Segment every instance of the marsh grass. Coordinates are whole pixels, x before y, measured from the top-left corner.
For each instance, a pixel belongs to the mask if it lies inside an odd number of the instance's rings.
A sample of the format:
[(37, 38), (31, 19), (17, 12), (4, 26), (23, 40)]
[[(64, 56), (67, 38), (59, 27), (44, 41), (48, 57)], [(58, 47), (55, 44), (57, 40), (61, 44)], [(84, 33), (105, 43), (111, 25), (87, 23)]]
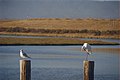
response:
[(11, 20), (1, 21), (0, 19), (0, 27), (20, 27), (27, 28), (42, 29), (65, 29), (80, 30), (86, 29), (93, 30), (98, 30), (102, 31), (111, 30), (118, 30), (119, 24), (120, 24), (120, 20), (118, 19), (77, 19), (61, 18), (37, 18), (33, 19), (35, 18), (31, 19), (17, 20)]
[(99, 41), (87, 40), (83, 40), (71, 38), (0, 38), (0, 44), (3, 45), (3, 44), (8, 45), (78, 45), (82, 44), (86, 42), (90, 44), (118, 44), (116, 43), (107, 42)]
[[(31, 19), (17, 20), (0, 20), (0, 28), (8, 28), (4, 31), (1, 31), (0, 34), (4, 34), (21, 35), (26, 35), (43, 36), (55, 36), (62, 37), (60, 36), (67, 37), (72, 37), (89, 38), (116, 38), (118, 39), (120, 35), (120, 29), (119, 27), (120, 23), (120, 19), (88, 19), (90, 18), (86, 19), (77, 19), (61, 18), (35, 18)], [(76, 33), (60, 33), (63, 31), (67, 31), (69, 30), (73, 31), (80, 30), (78, 31), (86, 30), (89, 32), (80, 33), (74, 32)], [(22, 28), (27, 30), (30, 32), (14, 32), (13, 28)], [(38, 32), (40, 33), (35, 32), (31, 32), (35, 29), (36, 30), (40, 29), (45, 30), (46, 30), (48, 31), (44, 33)], [(63, 30), (61, 32), (57, 33), (59, 30)], [(90, 34), (92, 33), (88, 31), (94, 31), (94, 33)], [(13, 31), (9, 30), (12, 28)], [(49, 32), (53, 31), (52, 32), (52, 33)], [(29, 31), (30, 30), (32, 31)]]

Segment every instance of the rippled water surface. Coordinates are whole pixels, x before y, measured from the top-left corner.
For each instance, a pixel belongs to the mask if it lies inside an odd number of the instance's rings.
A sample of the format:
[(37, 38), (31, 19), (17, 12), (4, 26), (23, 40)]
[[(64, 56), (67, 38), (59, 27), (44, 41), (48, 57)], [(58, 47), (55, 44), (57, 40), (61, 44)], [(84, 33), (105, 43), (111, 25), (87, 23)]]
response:
[[(28, 55), (32, 57), (31, 61), (32, 63), (32, 80), (83, 80), (83, 69), (82, 65), (86, 55), (85, 54), (85, 53), (80, 51), (80, 47), (82, 46), (0, 46), (0, 80), (19, 80), (19, 59), (20, 61), (19, 55), (19, 51), (20, 49), (24, 49), (25, 52), (29, 54)], [(89, 60), (94, 60), (95, 62), (95, 80), (119, 80), (119, 52), (120, 52), (118, 44), (117, 46), (109, 46), (105, 45), (103, 46), (92, 46), (93, 50), (93, 54), (89, 56)]]

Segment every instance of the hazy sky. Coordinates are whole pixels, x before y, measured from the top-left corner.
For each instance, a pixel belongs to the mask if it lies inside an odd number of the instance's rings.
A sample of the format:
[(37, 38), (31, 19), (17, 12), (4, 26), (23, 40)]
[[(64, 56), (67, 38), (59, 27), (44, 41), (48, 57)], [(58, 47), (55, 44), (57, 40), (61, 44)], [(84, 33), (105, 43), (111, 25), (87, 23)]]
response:
[(0, 18), (4, 19), (5, 18), (9, 18), (13, 19), (14, 18), (18, 19), (30, 17), (28, 18), (90, 18), (88, 17), (95, 18), (119, 18), (119, 10), (120, 12), (119, 5), (120, 1), (118, 0), (0, 0)]

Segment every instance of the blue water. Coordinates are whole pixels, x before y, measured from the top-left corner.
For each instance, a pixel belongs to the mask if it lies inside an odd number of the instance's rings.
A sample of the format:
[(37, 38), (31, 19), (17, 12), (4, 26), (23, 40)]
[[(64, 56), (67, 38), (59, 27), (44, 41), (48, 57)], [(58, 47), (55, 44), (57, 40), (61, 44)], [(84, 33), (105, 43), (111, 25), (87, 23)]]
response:
[[(85, 56), (84, 52), (79, 51), (79, 50), (81, 46), (0, 46), (0, 80), (19, 80), (19, 59), (20, 61), (19, 55), (19, 51), (20, 49), (24, 49), (27, 54), (32, 57), (31, 61), (32, 63), (32, 80), (83, 80), (83, 69), (82, 65), (86, 55)], [(119, 80), (119, 49), (118, 51), (119, 45), (115, 46), (110, 46), (104, 45), (106, 46), (92, 46), (93, 50), (93, 54), (90, 57), (89, 55), (89, 60), (94, 60), (95, 62), (95, 80)], [(103, 50), (101, 49), (107, 49), (107, 51)], [(99, 48), (101, 50), (98, 50)], [(93, 49), (98, 49), (96, 50)]]

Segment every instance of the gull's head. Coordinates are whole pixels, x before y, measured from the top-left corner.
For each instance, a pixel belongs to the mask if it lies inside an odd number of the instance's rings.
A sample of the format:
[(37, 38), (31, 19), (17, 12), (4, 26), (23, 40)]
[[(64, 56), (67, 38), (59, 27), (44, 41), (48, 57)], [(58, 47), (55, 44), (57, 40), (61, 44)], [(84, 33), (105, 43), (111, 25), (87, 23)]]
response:
[(82, 46), (81, 49), (81, 51), (84, 51), (84, 46)]
[(84, 43), (82, 47), (81, 46), (81, 51), (85, 51), (86, 47), (86, 45), (89, 43)]
[(92, 53), (91, 45), (87, 44), (89, 43), (84, 43), (81, 49), (83, 50), (81, 51), (84, 51), (90, 54)]
[(84, 43), (83, 46), (86, 47), (90, 44), (87, 43)]
[(22, 49), (19, 51), (22, 52), (24, 50)]

